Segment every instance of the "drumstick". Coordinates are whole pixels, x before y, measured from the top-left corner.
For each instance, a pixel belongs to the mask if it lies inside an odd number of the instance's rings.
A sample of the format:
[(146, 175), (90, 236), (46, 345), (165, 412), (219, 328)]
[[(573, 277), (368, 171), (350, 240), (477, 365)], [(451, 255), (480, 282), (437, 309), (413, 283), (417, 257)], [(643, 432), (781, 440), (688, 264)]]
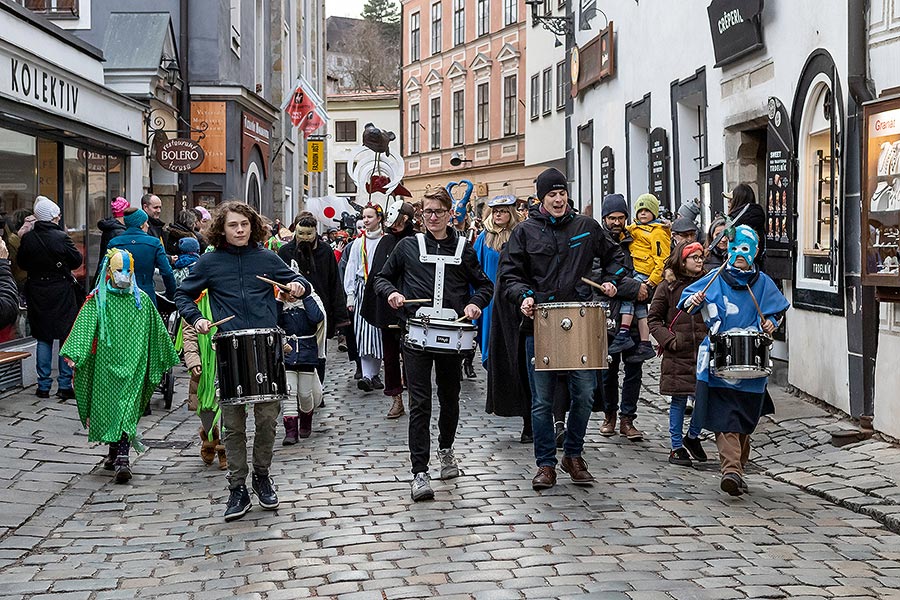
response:
[(454, 320), (455, 323), (459, 323), (463, 321), (468, 319), (468, 317), (464, 315)]
[(283, 291), (290, 292), (290, 288), (287, 285), (279, 283), (275, 281), (259, 275), (257, 275), (256, 278), (266, 283), (277, 287)]
[[(705, 294), (705, 293), (711, 285), (720, 274), (723, 270), (727, 264), (727, 262), (723, 262), (721, 266), (717, 269), (714, 275), (700, 292), (701, 294)], [(686, 308), (686, 313), (690, 314), (696, 306), (692, 304)]]
[(432, 299), (428, 298), (423, 298), (419, 299), (406, 299), (404, 300), (404, 304), (426, 303), (432, 301)]
[(601, 284), (599, 284), (585, 277), (581, 277), (581, 281), (589, 285), (601, 290), (603, 289)]
[(760, 307), (755, 297), (749, 284), (746, 286), (760, 318), (760, 326), (762, 326), (762, 322), (765, 321), (765, 318), (761, 311)]
[(218, 326), (227, 322), (235, 318), (235, 315), (231, 315), (220, 320), (212, 323), (210, 324), (210, 328)]

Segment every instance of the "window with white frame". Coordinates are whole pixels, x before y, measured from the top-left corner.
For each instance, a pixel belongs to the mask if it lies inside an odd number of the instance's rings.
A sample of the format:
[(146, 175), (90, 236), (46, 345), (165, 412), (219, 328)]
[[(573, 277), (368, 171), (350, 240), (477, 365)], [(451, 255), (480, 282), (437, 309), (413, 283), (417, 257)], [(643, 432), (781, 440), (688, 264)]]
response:
[(355, 183), (352, 178), (348, 168), (348, 163), (345, 161), (335, 161), (335, 190), (337, 194), (355, 194), (357, 190)]
[(420, 44), (421, 34), (420, 13), (417, 12), (410, 15), (410, 61), (413, 62), (420, 60)]
[(537, 73), (530, 78), (530, 117), (533, 121), (538, 118), (540, 114), (540, 79)]
[(465, 121), (464, 116), (465, 111), (464, 106), (465, 99), (464, 94), (464, 90), (458, 90), (453, 92), (452, 101), (452, 142), (454, 146), (459, 146), (464, 144)]
[(557, 110), (561, 110), (565, 108), (568, 92), (566, 70), (566, 64), (564, 60), (556, 64), (556, 76), (557, 80), (556, 87), (556, 102)]
[(548, 67), (542, 73), (542, 111), (545, 115), (550, 114), (552, 106), (553, 91), (552, 78), (552, 69)]
[(489, 121), (489, 84), (486, 82), (478, 85), (476, 93), (477, 103), (477, 129), (476, 133), (477, 141), (484, 141), (488, 139), (490, 130)]
[(480, 36), (488, 34), (490, 30), (490, 4), (489, 0), (477, 0), (476, 9), (476, 35)]
[(410, 106), (409, 147), (410, 154), (416, 154), (419, 152), (420, 138), (420, 111), (419, 104), (417, 103)]
[(342, 143), (353, 143), (357, 141), (357, 120), (340, 120), (335, 122), (335, 142)]
[(517, 104), (518, 100), (517, 95), (517, 75), (510, 75), (503, 78), (503, 104), (504, 108), (503, 123), (503, 136), (515, 135), (517, 132), (517, 119), (518, 115)]
[(438, 54), (442, 49), (441, 45), (442, 27), (442, 11), (441, 2), (437, 2), (431, 5), (431, 54)]
[(240, 55), (241, 37), (241, 0), (230, 0), (230, 14), (231, 46), (232, 51)]
[(454, 45), (460, 45), (465, 43), (465, 0), (454, 0), (453, 21), (453, 41)]
[(430, 146), (431, 150), (439, 150), (441, 146), (441, 97), (435, 97), (430, 100)]
[(518, 22), (518, 0), (504, 0), (504, 26), (506, 26)]

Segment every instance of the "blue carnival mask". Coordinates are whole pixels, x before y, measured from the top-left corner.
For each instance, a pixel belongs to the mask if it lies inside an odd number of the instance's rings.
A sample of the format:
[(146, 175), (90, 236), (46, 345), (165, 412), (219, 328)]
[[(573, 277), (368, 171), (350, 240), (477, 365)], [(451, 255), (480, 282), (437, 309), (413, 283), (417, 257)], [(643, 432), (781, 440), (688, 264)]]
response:
[(729, 241), (728, 248), (728, 264), (734, 266), (736, 259), (740, 257), (744, 258), (751, 267), (758, 250), (759, 239), (755, 231), (750, 227), (746, 225), (740, 225), (735, 228), (734, 237)]

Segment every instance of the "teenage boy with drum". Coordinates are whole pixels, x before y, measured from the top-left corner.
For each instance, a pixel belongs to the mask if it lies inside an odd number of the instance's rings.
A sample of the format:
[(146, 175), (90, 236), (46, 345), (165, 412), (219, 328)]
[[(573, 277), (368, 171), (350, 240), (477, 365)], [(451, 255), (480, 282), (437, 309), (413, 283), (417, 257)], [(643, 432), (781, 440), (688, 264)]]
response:
[[(212, 318), (218, 321), (234, 315), (232, 319), (218, 326), (219, 332), (253, 329), (272, 329), (278, 326), (278, 307), (272, 286), (256, 277), (262, 276), (286, 285), (291, 295), (298, 299), (308, 294), (310, 287), (306, 279), (292, 270), (274, 253), (262, 246), (269, 236), (261, 218), (249, 205), (236, 201), (230, 201), (219, 206), (207, 232), (209, 242), (216, 250), (200, 256), (191, 275), (182, 282), (174, 297), (180, 314), (200, 335), (209, 334), (212, 323), (201, 315), (195, 301), (204, 290), (208, 290)], [(241, 518), (249, 509), (251, 505), (246, 483), (248, 473), (246, 427), (246, 406), (242, 404), (222, 406), (222, 418), (225, 431), (223, 440), (228, 458), (228, 477), (230, 493), (224, 516), (226, 521)], [(279, 504), (269, 474), (280, 407), (280, 401), (254, 403), (255, 426), (252, 486), (263, 509), (274, 510)]]
[[(499, 296), (516, 305), (527, 318), (522, 325), (532, 393), (532, 425), (537, 473), (531, 482), (535, 491), (555, 486), (557, 461), (552, 408), (558, 371), (534, 370), (534, 349), (533, 321), (536, 303), (591, 301), (593, 292), (580, 278), (588, 277), (598, 283), (602, 281), (602, 292), (608, 296), (616, 295), (616, 280), (624, 274), (622, 251), (594, 219), (577, 214), (569, 204), (567, 181), (561, 171), (551, 168), (541, 173), (536, 180), (537, 195), (541, 203), (531, 208), (528, 219), (515, 228), (501, 255), (498, 282), (502, 288)], [(596, 386), (596, 370), (580, 369), (567, 371), (571, 403), (561, 468), (569, 474), (576, 485), (590, 485), (595, 481), (582, 457), (585, 434), (593, 403), (593, 393)], [(602, 272), (591, 273), (595, 267), (602, 268)]]
[[(491, 300), (493, 285), (482, 269), (474, 251), (449, 224), (452, 199), (444, 188), (436, 187), (425, 193), (422, 203), (422, 213), (427, 233), (405, 237), (399, 241), (375, 280), (375, 289), (379, 296), (386, 298), (391, 308), (400, 311), (402, 320), (407, 322), (423, 304), (405, 304), (407, 299), (428, 299), (434, 305), (427, 311), (436, 314), (446, 310), (468, 320), (476, 320)], [(428, 474), (428, 459), (430, 451), (430, 420), (432, 409), (432, 365), (434, 370), (440, 407), (438, 452), (441, 468), (441, 479), (450, 479), (460, 475), (453, 448), (459, 416), (460, 371), (462, 354), (427, 348), (415, 348), (407, 344), (403, 349), (409, 397), (409, 444), (412, 467), (411, 497), (415, 502), (434, 498)], [(443, 272), (443, 282), (435, 282), (438, 272)], [(459, 323), (460, 328), (472, 325)], [(443, 315), (436, 320), (443, 321)]]

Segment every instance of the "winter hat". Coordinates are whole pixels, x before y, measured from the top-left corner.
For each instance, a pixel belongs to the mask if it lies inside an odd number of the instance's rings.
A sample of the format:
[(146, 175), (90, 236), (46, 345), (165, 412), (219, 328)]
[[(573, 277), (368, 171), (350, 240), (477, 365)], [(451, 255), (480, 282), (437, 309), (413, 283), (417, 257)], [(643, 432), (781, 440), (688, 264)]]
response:
[(697, 232), (698, 228), (693, 220), (682, 216), (676, 219), (673, 224), (671, 230), (674, 233), (680, 233)]
[(693, 242), (684, 246), (681, 252), (681, 257), (682, 261), (686, 260), (688, 256), (698, 251), (703, 251), (703, 246), (698, 242)]
[(604, 218), (613, 213), (621, 213), (627, 216), (628, 214), (628, 207), (624, 197), (622, 194), (610, 194), (603, 199), (601, 207), (601, 216)]
[(536, 192), (539, 199), (543, 200), (547, 193), (553, 190), (568, 190), (568, 183), (565, 176), (558, 170), (554, 168), (548, 168), (539, 175), (535, 181), (536, 185)]
[(197, 212), (200, 218), (201, 222), (210, 220), (211, 216), (209, 212), (206, 208), (201, 206), (196, 206), (198, 207), (194, 207), (194, 211)]
[(683, 202), (681, 206), (678, 209), (677, 214), (682, 217), (685, 217), (693, 221), (700, 215), (700, 207), (699, 202), (695, 197), (695, 199)]
[(118, 197), (113, 201), (111, 203), (111, 208), (113, 217), (117, 218), (123, 216), (125, 210), (131, 205), (126, 198), (122, 197)]
[(200, 248), (198, 240), (191, 236), (181, 238), (178, 242), (179, 254), (190, 254), (199, 253)]
[(659, 217), (659, 200), (652, 194), (646, 193), (639, 196), (635, 204), (634, 214), (636, 215), (641, 210), (645, 209), (650, 211), (655, 219)]
[(37, 196), (33, 209), (35, 218), (39, 221), (51, 221), (55, 218), (60, 215), (60, 209), (58, 205), (48, 198), (44, 196)]
[(139, 227), (145, 223), (149, 218), (147, 213), (141, 209), (136, 209), (135, 211), (125, 215), (124, 218), (124, 224), (128, 227)]

